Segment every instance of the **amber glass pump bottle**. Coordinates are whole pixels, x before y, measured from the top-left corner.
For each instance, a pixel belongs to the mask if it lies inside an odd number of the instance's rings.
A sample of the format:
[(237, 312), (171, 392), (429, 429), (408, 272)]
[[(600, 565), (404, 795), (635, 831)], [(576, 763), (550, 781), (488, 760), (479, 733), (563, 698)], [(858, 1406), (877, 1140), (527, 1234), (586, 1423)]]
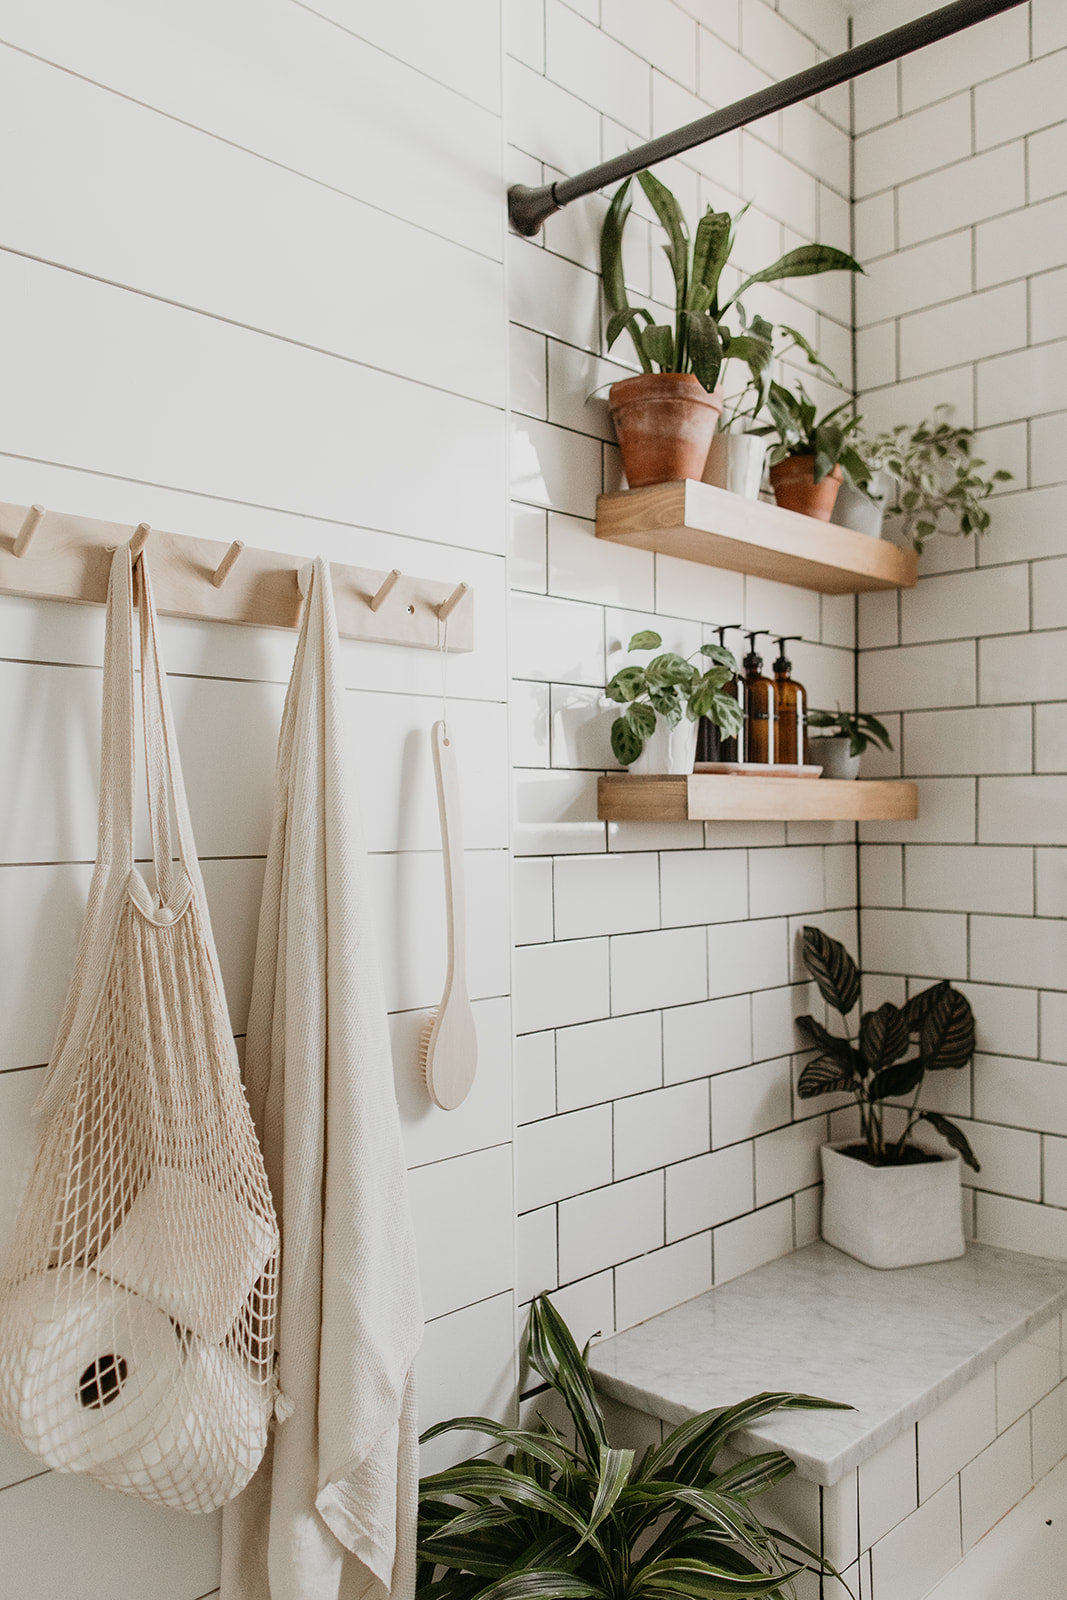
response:
[[(737, 736), (730, 737), (704, 716), (699, 722), (696, 759), (697, 763), (736, 763), (739, 759), (739, 740)], [(722, 692), (738, 700), (743, 709), (742, 687), (738, 679), (734, 678), (725, 685)], [(728, 625), (716, 625), (713, 630), (718, 634), (718, 643), (723, 646), (725, 633), (734, 630), (741, 631), (741, 624)]]
[(756, 630), (748, 633), (749, 649), (743, 661), (744, 673), (743, 685), (744, 701), (744, 760), (749, 763), (769, 764), (776, 761), (775, 714), (774, 683), (762, 675), (763, 662), (755, 647), (755, 639), (768, 630)]
[(779, 655), (773, 664), (774, 682), (776, 762), (798, 764), (804, 760), (804, 740), (807, 706), (807, 694), (804, 686), (791, 677), (792, 663), (786, 658), (785, 647), (787, 643), (801, 640), (802, 636), (784, 636), (778, 638)]

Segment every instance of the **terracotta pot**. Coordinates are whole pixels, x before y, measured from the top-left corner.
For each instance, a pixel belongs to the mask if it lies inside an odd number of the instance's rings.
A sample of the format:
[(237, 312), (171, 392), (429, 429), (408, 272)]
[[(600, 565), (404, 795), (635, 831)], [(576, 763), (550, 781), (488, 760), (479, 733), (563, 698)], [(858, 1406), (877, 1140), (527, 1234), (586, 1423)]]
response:
[(624, 469), (630, 487), (635, 488), (682, 479), (700, 479), (723, 404), (722, 386), (710, 395), (692, 374), (641, 374), (612, 385), (607, 399), (619, 442)]
[(843, 476), (841, 469), (838, 465), (816, 485), (814, 481), (814, 456), (790, 456), (770, 467), (769, 474), (776, 501), (778, 506), (829, 522)]

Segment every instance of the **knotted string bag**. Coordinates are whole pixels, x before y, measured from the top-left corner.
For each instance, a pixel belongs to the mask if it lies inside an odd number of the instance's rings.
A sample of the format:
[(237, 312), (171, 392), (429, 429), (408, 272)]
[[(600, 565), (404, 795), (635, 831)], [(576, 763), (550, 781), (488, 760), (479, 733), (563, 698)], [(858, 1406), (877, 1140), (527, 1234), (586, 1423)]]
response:
[(134, 863), (135, 705), (133, 568), (128, 546), (114, 556), (108, 590), (98, 854), (72, 982), (37, 1111), (42, 1124), (38, 1155), (0, 1279), (0, 1422), (43, 1462), (57, 1470), (83, 1473), (121, 1492), (192, 1512), (209, 1512), (233, 1498), (251, 1478), (264, 1452), (271, 1408), (279, 1237), (261, 1154), (243, 1090), (185, 798), (147, 568), (141, 557), (139, 583), (142, 722), (155, 890)]

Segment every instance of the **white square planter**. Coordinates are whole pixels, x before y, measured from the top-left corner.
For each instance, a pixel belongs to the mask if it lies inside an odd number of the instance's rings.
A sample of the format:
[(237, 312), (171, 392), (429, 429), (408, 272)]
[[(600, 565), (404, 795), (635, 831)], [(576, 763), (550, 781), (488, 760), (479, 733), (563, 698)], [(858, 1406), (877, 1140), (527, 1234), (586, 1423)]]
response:
[(958, 1154), (940, 1155), (938, 1161), (894, 1167), (877, 1167), (842, 1153), (844, 1145), (824, 1145), (821, 1151), (824, 1182), (821, 1229), (823, 1240), (863, 1263), (878, 1269), (897, 1268), (959, 1257), (964, 1253), (960, 1185), (961, 1163)]

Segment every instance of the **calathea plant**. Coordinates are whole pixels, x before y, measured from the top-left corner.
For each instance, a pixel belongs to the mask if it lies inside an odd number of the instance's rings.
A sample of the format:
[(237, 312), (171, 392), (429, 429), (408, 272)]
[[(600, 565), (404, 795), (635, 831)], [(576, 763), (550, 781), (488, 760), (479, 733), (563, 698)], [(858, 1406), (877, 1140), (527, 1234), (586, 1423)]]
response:
[[(639, 758), (649, 737), (655, 731), (657, 717), (663, 717), (672, 728), (685, 716), (695, 723), (703, 715), (730, 736), (736, 736), (744, 720), (737, 700), (723, 692), (724, 686), (740, 672), (735, 656), (721, 644), (705, 644), (695, 653), (709, 663), (702, 672), (698, 664), (671, 651), (656, 656), (645, 665), (629, 664), (616, 673), (605, 688), (609, 698), (627, 707), (611, 726), (611, 748), (621, 765), (628, 766)], [(628, 651), (658, 650), (663, 643), (660, 634), (647, 629), (632, 636)]]
[(479, 1432), (506, 1452), (501, 1465), (479, 1456), (421, 1480), (416, 1600), (721, 1600), (764, 1596), (780, 1600), (794, 1593), (791, 1580), (802, 1568), (783, 1552), (797, 1552), (807, 1565), (832, 1574), (835, 1569), (794, 1539), (762, 1524), (751, 1500), (795, 1469), (781, 1451), (751, 1456), (717, 1470), (717, 1458), (732, 1434), (771, 1412), (845, 1406), (800, 1394), (764, 1393), (726, 1408), (705, 1412), (677, 1426), (658, 1449), (648, 1448), (638, 1460), (633, 1450), (612, 1448), (586, 1359), (545, 1295), (532, 1304), (527, 1343), (528, 1362), (563, 1399), (574, 1429), (574, 1447), (547, 1423), (540, 1432), (511, 1430), (483, 1417), (458, 1417), (426, 1431), (424, 1441), (451, 1430)]
[(638, 180), (669, 240), (664, 249), (675, 281), (674, 323), (659, 323), (647, 308), (631, 306), (626, 288), (623, 261), (623, 235), (631, 209), (629, 178), (616, 190), (601, 230), (601, 270), (605, 296), (612, 314), (607, 327), (607, 348), (611, 348), (624, 331), (629, 331), (643, 372), (693, 373), (708, 392), (715, 388), (724, 359), (741, 359), (749, 365), (758, 391), (765, 391), (773, 355), (770, 324), (757, 318), (734, 334), (722, 324), (727, 313), (753, 285), (838, 270), (863, 271), (858, 262), (845, 251), (820, 244), (802, 245), (745, 279), (729, 298), (722, 298), (720, 283), (734, 246), (736, 229), (747, 206), (734, 215), (707, 209), (692, 239), (676, 197), (652, 172), (639, 172)]
[[(927, 1070), (961, 1070), (972, 1058), (975, 1046), (974, 1017), (967, 999), (945, 979), (910, 998), (902, 1008), (889, 1002), (861, 1015), (857, 1036), (838, 1037), (809, 1015), (797, 1018), (797, 1026), (822, 1053), (805, 1065), (797, 1085), (801, 1098), (842, 1091), (853, 1093), (860, 1115), (862, 1143), (845, 1151), (877, 1166), (902, 1165), (932, 1158), (909, 1141), (917, 1125), (925, 1120), (975, 1172), (980, 1168), (964, 1132), (940, 1113), (918, 1108), (918, 1098)], [(803, 958), (824, 999), (846, 1020), (859, 1002), (861, 982), (859, 971), (845, 947), (816, 927), (803, 928)], [(907, 1101), (904, 1131), (896, 1138), (887, 1138), (885, 1127), (886, 1102)]]

